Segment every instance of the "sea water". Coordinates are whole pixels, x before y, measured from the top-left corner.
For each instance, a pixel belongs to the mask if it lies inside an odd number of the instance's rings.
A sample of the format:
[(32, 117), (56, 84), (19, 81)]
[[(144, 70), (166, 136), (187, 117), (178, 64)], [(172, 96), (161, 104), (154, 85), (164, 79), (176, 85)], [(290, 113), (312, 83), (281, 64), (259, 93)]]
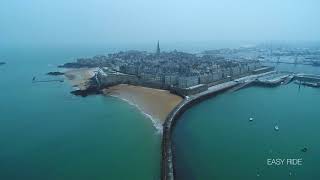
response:
[[(311, 180), (320, 179), (320, 173), (318, 168), (320, 163), (320, 151), (319, 134), (320, 120), (319, 116), (320, 96), (320, 89), (301, 86), (292, 83), (288, 85), (272, 88), (252, 87), (235, 92), (222, 94), (207, 100), (191, 108), (184, 113), (178, 121), (173, 133), (173, 138), (175, 153), (175, 162), (177, 179), (188, 180), (188, 179), (245, 180), (257, 179), (273, 180), (294, 179), (299, 180), (304, 179)], [(279, 159), (283, 160), (283, 163), (276, 163)], [(303, 152), (303, 148), (307, 148), (307, 152)], [(278, 131), (275, 130), (275, 126), (279, 127)], [(253, 118), (252, 122), (249, 118)]]
[(62, 79), (64, 77), (50, 77), (44, 74), (50, 71), (56, 71), (59, 64), (72, 61), (79, 57), (88, 57), (100, 54), (106, 54), (107, 50), (103, 48), (74, 47), (64, 48), (17, 48), (5, 48), (0, 50), (0, 61), (7, 61), (6, 65), (0, 67), (0, 179), (7, 180), (17, 179), (48, 180), (61, 180), (116, 179), (139, 179), (144, 180), (159, 179), (160, 173), (160, 154), (161, 136), (154, 127), (151, 120), (146, 117), (134, 107), (114, 97), (104, 97), (99, 95), (82, 98), (70, 94), (72, 88), (68, 82), (31, 83), (34, 76), (39, 80)]

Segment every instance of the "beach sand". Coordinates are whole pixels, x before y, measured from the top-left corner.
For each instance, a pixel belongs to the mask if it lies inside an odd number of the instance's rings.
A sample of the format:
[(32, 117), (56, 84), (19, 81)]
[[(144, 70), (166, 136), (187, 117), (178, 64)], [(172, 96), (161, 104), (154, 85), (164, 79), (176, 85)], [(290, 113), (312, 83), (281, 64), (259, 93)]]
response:
[(149, 88), (124, 84), (120, 84), (109, 88), (104, 90), (104, 94), (117, 97), (127, 101), (132, 104), (136, 105), (144, 114), (150, 115), (155, 123), (162, 124), (167, 116), (172, 110), (176, 106), (182, 101), (182, 98), (176, 95), (172, 94), (168, 91), (164, 90)]
[(65, 73), (65, 77), (69, 80), (72, 86), (77, 87), (81, 90), (86, 88), (87, 87), (87, 83), (90, 78), (94, 76), (95, 72), (98, 69), (96, 68), (80, 68), (78, 69), (67, 69), (63, 71)]
[[(149, 88), (124, 84), (114, 86), (104, 89), (104, 94), (120, 98), (135, 106), (146, 115), (150, 117), (156, 127), (160, 127), (163, 123), (168, 114), (172, 111), (172, 109), (178, 105), (182, 100), (182, 98), (176, 95), (172, 94), (168, 91), (164, 90)], [(77, 88), (81, 90), (86, 88), (88, 80), (93, 77), (97, 68), (82, 68), (78, 69), (67, 69), (63, 70), (67, 79), (68, 79), (72, 86)]]

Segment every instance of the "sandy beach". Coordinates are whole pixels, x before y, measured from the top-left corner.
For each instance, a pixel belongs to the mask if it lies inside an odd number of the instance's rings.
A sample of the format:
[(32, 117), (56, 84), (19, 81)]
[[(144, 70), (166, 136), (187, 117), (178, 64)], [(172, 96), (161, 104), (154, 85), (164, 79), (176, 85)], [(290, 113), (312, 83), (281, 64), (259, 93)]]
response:
[(104, 94), (117, 97), (127, 101), (132, 104), (136, 106), (144, 113), (151, 116), (155, 123), (163, 124), (167, 116), (175, 106), (181, 102), (182, 98), (176, 95), (172, 94), (168, 91), (164, 90), (149, 88), (139, 86), (135, 86), (123, 84), (117, 85), (104, 90)]
[(70, 82), (72, 86), (77, 87), (80, 89), (85, 89), (87, 85), (87, 81), (92, 77), (93, 77), (95, 72), (97, 69), (98, 68), (81, 68), (77, 69), (67, 69), (64, 71), (65, 75)]
[[(154, 123), (156, 127), (161, 126), (165, 120), (165, 119), (175, 106), (181, 102), (182, 98), (176, 95), (172, 94), (168, 91), (164, 90), (149, 88), (124, 84), (114, 86), (104, 89), (104, 94), (116, 97), (126, 101), (131, 104), (135, 106), (146, 115), (151, 118)], [(79, 69), (67, 69), (63, 71), (65, 74), (66, 78), (70, 81), (71, 85), (81, 90), (86, 88), (88, 80), (92, 77), (97, 69), (95, 68), (81, 68)]]

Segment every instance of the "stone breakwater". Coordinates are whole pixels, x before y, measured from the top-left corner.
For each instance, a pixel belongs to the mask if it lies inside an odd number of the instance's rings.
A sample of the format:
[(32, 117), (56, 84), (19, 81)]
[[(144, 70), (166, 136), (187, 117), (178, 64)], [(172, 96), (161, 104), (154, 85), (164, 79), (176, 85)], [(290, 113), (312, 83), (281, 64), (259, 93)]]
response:
[(173, 110), (168, 116), (164, 124), (163, 128), (162, 149), (161, 172), (161, 179), (164, 180), (173, 180), (175, 176), (174, 155), (172, 142), (171, 137), (173, 129), (179, 117), (188, 109), (194, 105), (210, 97), (214, 96), (223, 92), (238, 85), (239, 83), (233, 81), (221, 84), (211, 87), (206, 91), (198, 94), (191, 97), (187, 97), (175, 108)]
[[(230, 81), (209, 87), (206, 91), (190, 96), (191, 97), (186, 96), (184, 100), (180, 103), (173, 110), (167, 117), (165, 121), (163, 126), (162, 149), (161, 172), (161, 180), (173, 180), (175, 177), (175, 168), (174, 164), (175, 160), (174, 150), (171, 138), (172, 133), (175, 125), (179, 117), (188, 109), (194, 105), (203, 101), (209, 98), (217, 95), (229, 90), (234, 91), (247, 87), (257, 85), (255, 81), (259, 78), (269, 76), (276, 72), (274, 71), (259, 74), (251, 75), (237, 79), (233, 81)], [(280, 82), (285, 81), (285, 77), (283, 77)]]

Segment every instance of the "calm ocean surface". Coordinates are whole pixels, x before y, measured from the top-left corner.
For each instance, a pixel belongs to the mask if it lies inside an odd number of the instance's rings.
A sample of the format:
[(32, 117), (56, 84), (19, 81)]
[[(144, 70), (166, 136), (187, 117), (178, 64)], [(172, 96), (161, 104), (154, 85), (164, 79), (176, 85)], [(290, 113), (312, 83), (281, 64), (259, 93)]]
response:
[(1, 49), (0, 54), (0, 59), (8, 63), (0, 68), (0, 180), (20, 180), (24, 179), (33, 180), (69, 180), (108, 179), (112, 180), (125, 179), (136, 179), (147, 180), (158, 179), (160, 172), (160, 135), (153, 126), (151, 121), (144, 116), (135, 108), (122, 101), (112, 97), (92, 96), (84, 98), (72, 96), (69, 92), (71, 88), (68, 82), (60, 83), (41, 83), (35, 84), (31, 83), (32, 77), (36, 75), (38, 79), (51, 79), (45, 73), (52, 70), (57, 70), (56, 65), (71, 60), (76, 57), (89, 56), (105, 53), (105, 49), (93, 48), (37, 48), (23, 49), (16, 48), (12, 49)]
[[(249, 180), (253, 179), (276, 180), (292, 179), (299, 180), (303, 179), (310, 180), (315, 180), (320, 179), (320, 173), (319, 169), (320, 159), (319, 127), (320, 127), (319, 109), (320, 103), (320, 89), (307, 87), (303, 87), (299, 90), (298, 85), (291, 83), (290, 85), (273, 88), (265, 88), (253, 87), (230, 93), (226, 93), (205, 101), (188, 110), (179, 120), (174, 131), (173, 136), (175, 147), (177, 174), (178, 180), (199, 179), (232, 180)], [(287, 165), (279, 166), (267, 166), (267, 159), (277, 159), (275, 158), (288, 159), (302, 159), (302, 166)], [(320, 74), (320, 69), (308, 66), (291, 67), (297, 71), (301, 71)], [(292, 68), (285, 66), (279, 66), (280, 69), (287, 70)], [(309, 149), (305, 153), (300, 150), (305, 147)], [(279, 125), (279, 131), (274, 130), (275, 125)], [(254, 118), (253, 122), (249, 122), (250, 117)]]
[[(72, 89), (67, 81), (63, 83), (31, 83), (32, 77), (36, 75), (38, 79), (53, 79), (44, 73), (57, 70), (56, 65), (82, 57), (108, 53), (105, 48), (8, 48), (0, 50), (0, 61), (7, 61), (6, 65), (0, 67), (0, 179), (9, 180), (21, 179), (48, 180), (128, 179), (151, 180), (160, 178), (160, 136), (150, 120), (144, 116), (135, 108), (122, 101), (112, 97), (92, 96), (84, 98), (73, 96), (69, 93)], [(307, 179), (312, 176), (320, 180), (320, 175), (318, 171), (320, 146), (318, 140), (320, 93), (319, 89), (304, 87), (299, 90), (295, 84), (271, 89), (263, 88), (249, 88), (234, 93), (224, 94), (204, 102), (187, 111), (178, 122), (174, 134), (177, 157), (177, 171), (179, 179), (215, 179), (219, 180), (240, 179), (260, 179), (288, 179), (290, 171), (293, 179)], [(276, 167), (266, 167), (266, 158), (303, 158), (303, 166), (297, 167), (290, 166)], [(296, 71), (319, 72), (316, 68), (298, 66)], [(274, 131), (274, 124), (279, 124), (280, 131)], [(308, 152), (303, 153), (299, 150), (304, 147), (308, 147)], [(248, 122), (249, 117), (255, 117), (254, 122)], [(285, 70), (289, 67), (278, 67)], [(111, 52), (119, 50), (114, 48)]]

